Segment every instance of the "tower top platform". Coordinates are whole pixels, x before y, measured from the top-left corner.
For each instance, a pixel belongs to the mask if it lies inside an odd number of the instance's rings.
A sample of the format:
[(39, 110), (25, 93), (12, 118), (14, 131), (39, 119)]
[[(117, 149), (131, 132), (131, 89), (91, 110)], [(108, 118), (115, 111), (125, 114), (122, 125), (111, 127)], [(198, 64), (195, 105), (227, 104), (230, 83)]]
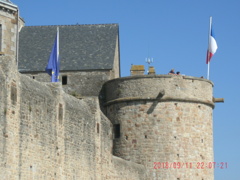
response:
[(213, 82), (206, 79), (189, 76), (175, 75), (142, 75), (140, 76), (132, 76), (114, 79), (109, 81), (104, 84), (104, 89), (106, 93), (105, 104), (106, 105), (113, 103), (116, 103), (124, 101), (139, 101), (143, 100), (152, 101), (174, 101), (185, 102), (200, 103), (208, 105), (214, 108), (213, 95)]

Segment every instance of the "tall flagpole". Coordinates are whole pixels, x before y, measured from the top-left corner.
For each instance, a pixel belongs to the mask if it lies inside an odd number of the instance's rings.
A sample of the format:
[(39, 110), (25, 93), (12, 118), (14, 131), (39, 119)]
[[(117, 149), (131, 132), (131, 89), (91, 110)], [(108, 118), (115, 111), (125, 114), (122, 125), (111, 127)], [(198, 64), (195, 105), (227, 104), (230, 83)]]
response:
[(207, 78), (209, 81), (210, 67), (210, 63), (209, 58), (210, 60), (209, 54), (210, 56), (209, 49), (210, 43), (210, 39), (211, 33), (210, 35), (211, 31), (212, 21), (212, 17), (210, 17), (209, 31), (208, 38), (208, 50), (207, 54), (208, 52), (207, 57), (208, 65)]
[(208, 66), (207, 78), (209, 81), (210, 68), (210, 63), (209, 61)]
[(59, 26), (57, 26), (57, 72), (56, 76), (57, 74), (56, 78), (57, 80), (55, 81), (59, 82), (60, 67), (60, 64), (59, 59), (60, 61), (59, 56)]
[(45, 69), (47, 72), (51, 77), (51, 82), (59, 82), (59, 72), (60, 68), (59, 55), (59, 27), (57, 27), (57, 32), (52, 49), (48, 62), (48, 63)]

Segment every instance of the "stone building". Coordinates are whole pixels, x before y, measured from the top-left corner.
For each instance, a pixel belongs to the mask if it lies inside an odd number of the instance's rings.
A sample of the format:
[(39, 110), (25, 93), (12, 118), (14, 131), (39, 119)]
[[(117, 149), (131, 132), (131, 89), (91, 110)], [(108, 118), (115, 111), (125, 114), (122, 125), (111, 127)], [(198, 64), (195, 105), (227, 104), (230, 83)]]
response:
[(97, 25), (72, 25), (50, 26), (26, 26), (21, 29), (20, 34), (18, 68), (21, 73), (26, 74), (32, 78), (42, 82), (50, 82), (50, 77), (45, 70), (54, 41), (57, 29), (59, 26), (59, 45), (60, 67), (60, 80), (66, 93), (84, 96), (97, 96), (103, 83), (109, 80), (120, 76), (119, 40), (119, 29), (118, 24), (99, 24)]
[[(89, 25), (59, 26), (60, 33), (65, 34), (68, 38), (63, 37), (59, 40), (66, 43), (69, 38), (68, 48), (59, 47), (62, 52), (62, 83), (50, 83), (44, 73), (45, 66), (53, 43), (56, 26), (23, 27), (23, 22), (18, 14), (18, 7), (7, 0), (0, 0), (1, 47), (0, 68), (0, 178), (6, 180), (47, 180), (104, 180), (108, 179), (115, 180), (214, 180), (213, 155), (213, 149), (212, 110), (217, 99), (213, 98), (213, 83), (209, 80), (189, 76), (159, 75), (141, 75), (119, 78), (118, 25), (114, 24), (104, 25)], [(39, 42), (28, 47), (27, 40), (23, 39), (29, 33), (34, 40), (39, 40)], [(82, 35), (67, 35), (78, 30), (89, 37), (79, 37)], [(71, 95), (73, 90), (84, 97), (78, 98)], [(18, 34), (20, 30), (20, 52), (18, 57)], [(67, 76), (67, 84), (63, 84), (64, 76)], [(78, 80), (83, 76), (87, 78), (82, 81)], [(105, 34), (111, 34), (106, 41)], [(80, 83), (84, 88), (76, 86)], [(74, 87), (72, 82), (78, 83)], [(71, 51), (71, 46), (76, 46)], [(100, 84), (96, 83), (100, 78)]]

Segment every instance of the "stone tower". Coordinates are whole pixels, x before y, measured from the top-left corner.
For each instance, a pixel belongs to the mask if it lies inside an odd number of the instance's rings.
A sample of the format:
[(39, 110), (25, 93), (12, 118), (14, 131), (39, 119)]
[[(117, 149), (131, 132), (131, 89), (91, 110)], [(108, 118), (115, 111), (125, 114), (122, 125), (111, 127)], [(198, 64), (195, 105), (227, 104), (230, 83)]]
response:
[(24, 24), (23, 20), (19, 17), (19, 12), (18, 7), (8, 0), (0, 0), (0, 55), (8, 55), (15, 56), (17, 59), (18, 53), (18, 40), (19, 32), (21, 28)]
[(205, 79), (187, 76), (163, 75), (144, 75), (140, 76), (135, 76), (120, 78), (108, 81), (104, 86), (105, 98), (105, 108), (107, 117), (111, 120), (114, 126), (114, 143), (113, 154), (124, 159), (145, 165), (147, 172), (147, 179), (156, 180), (184, 180), (188, 179), (201, 180), (210, 180), (214, 179), (213, 156), (213, 148), (212, 109), (214, 108), (213, 95), (213, 83)]

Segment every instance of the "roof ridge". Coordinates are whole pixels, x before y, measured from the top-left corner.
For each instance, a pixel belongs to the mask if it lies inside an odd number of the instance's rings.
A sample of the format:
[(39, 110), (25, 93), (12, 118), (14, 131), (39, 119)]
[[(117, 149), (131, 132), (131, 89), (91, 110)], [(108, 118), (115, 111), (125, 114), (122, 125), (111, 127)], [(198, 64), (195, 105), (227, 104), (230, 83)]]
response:
[(40, 25), (26, 26), (24, 27), (54, 27), (59, 26), (57, 27), (66, 26), (92, 26), (107, 25), (120, 25), (117, 23), (108, 23), (104, 24), (74, 24), (70, 25), (72, 24), (68, 25)]

